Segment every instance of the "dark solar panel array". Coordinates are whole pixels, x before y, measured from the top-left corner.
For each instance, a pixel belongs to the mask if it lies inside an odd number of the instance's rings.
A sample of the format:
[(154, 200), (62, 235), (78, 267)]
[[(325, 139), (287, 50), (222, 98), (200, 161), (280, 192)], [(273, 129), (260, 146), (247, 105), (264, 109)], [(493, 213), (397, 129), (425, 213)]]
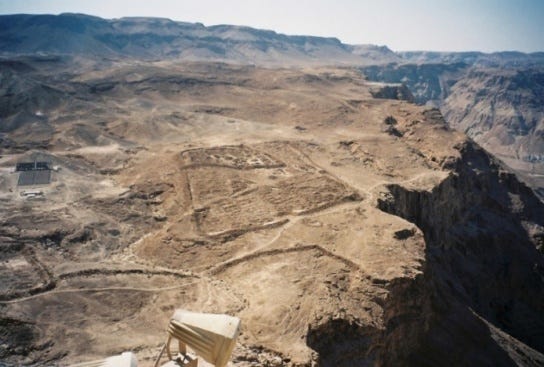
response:
[(36, 162), (36, 169), (39, 170), (49, 170), (49, 167), (48, 162)]
[(51, 182), (51, 170), (33, 170), (31, 171), (22, 171), (19, 175), (18, 186), (41, 185), (45, 185)]
[(48, 162), (39, 161), (37, 162), (25, 162), (17, 163), (16, 166), (16, 171), (21, 171), (42, 170), (50, 170)]
[(16, 171), (30, 171), (34, 169), (34, 164), (33, 162), (27, 163), (29, 162), (26, 162), (22, 163), (17, 163), (16, 166)]

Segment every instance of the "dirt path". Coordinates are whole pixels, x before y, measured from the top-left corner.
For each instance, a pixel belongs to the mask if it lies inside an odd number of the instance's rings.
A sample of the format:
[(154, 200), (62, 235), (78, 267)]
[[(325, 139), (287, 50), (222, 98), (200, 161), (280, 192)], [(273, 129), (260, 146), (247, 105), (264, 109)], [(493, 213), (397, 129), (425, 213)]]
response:
[(168, 291), (182, 288), (187, 287), (191, 285), (197, 284), (199, 282), (193, 282), (186, 284), (181, 285), (166, 287), (143, 288), (135, 287), (111, 287), (97, 288), (75, 289), (57, 289), (29, 296), (7, 301), (0, 301), (0, 304), (11, 304), (23, 302), (49, 295), (68, 293), (79, 293), (121, 291), (148, 292), (157, 292)]

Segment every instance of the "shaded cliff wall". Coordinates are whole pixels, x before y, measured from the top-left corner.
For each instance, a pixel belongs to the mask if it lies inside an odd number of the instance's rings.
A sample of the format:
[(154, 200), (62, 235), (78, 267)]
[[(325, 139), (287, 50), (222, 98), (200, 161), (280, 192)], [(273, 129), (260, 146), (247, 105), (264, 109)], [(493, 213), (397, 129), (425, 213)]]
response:
[[(447, 361), (451, 365), (538, 365), (544, 361), (544, 294), (544, 257), (537, 249), (544, 232), (544, 206), (526, 186), (518, 181), (512, 173), (506, 171), (476, 144), (469, 141), (458, 147), (461, 154), (448, 178), (431, 191), (417, 191), (397, 185), (389, 185), (389, 195), (377, 201), (380, 209), (402, 217), (418, 225), (424, 232), (427, 244), (424, 284), (419, 290), (424, 298), (419, 306), (419, 333), (412, 331), (400, 334), (412, 347), (382, 355), (383, 365), (439, 365)], [(488, 323), (506, 332), (515, 338), (499, 341)], [(398, 344), (394, 339), (388, 342), (393, 345)], [(406, 340), (411, 336), (418, 340)], [(526, 348), (520, 341), (531, 348)]]
[(410, 91), (413, 95), (416, 103), (424, 105), (428, 102), (433, 102), (437, 105), (448, 96), (450, 88), (468, 67), (466, 63), (458, 62), (460, 63), (446, 64), (440, 63), (432, 64), (401, 64), (375, 65), (363, 67), (360, 69), (369, 81), (391, 83), (402, 83), (407, 86)]

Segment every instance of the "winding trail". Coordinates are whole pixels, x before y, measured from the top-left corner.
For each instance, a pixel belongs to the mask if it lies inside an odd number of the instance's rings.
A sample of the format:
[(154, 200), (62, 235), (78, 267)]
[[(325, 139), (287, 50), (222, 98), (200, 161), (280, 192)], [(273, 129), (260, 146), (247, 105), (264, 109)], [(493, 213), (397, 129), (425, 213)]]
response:
[[(149, 288), (139, 287), (114, 287), (75, 289), (57, 289), (57, 281), (60, 280), (79, 277), (86, 277), (94, 275), (117, 275), (124, 274), (148, 276), (153, 275), (172, 276), (178, 278), (194, 278), (201, 279), (201, 277), (190, 273), (182, 273), (171, 270), (157, 270), (140, 268), (134, 269), (97, 268), (96, 268), (91, 268), (56, 275), (51, 283), (53, 285), (33, 294), (28, 295), (33, 289), (23, 291), (23, 296), (14, 296), (13, 299), (1, 300), (0, 304), (10, 304), (20, 302), (37, 298), (45, 295), (61, 293), (93, 292), (110, 291), (121, 291), (125, 290), (129, 291), (156, 292), (180, 288), (197, 283), (195, 282), (181, 285), (165, 287), (153, 287)], [(10, 295), (5, 296), (9, 298)]]
[[(35, 256), (31, 251), (26, 253), (27, 258), (43, 273), (44, 277), (52, 282), (53, 287), (49, 287), (29, 295), (27, 290), (22, 291), (22, 297), (14, 294), (14, 298), (0, 301), (0, 304), (12, 304), (32, 300), (46, 295), (72, 293), (87, 293), (117, 291), (150, 292), (159, 292), (175, 290), (190, 286), (202, 281), (209, 275), (214, 276), (236, 265), (259, 258), (294, 252), (317, 251), (324, 255), (341, 262), (353, 270), (364, 273), (359, 265), (316, 244), (270, 249), (268, 249), (283, 236), (285, 232), (305, 218), (313, 218), (359, 207), (365, 202), (369, 204), (374, 198), (374, 190), (380, 186), (387, 185), (400, 185), (416, 181), (422, 178), (443, 176), (445, 172), (437, 171), (430, 171), (422, 172), (405, 180), (394, 182), (387, 180), (378, 181), (369, 187), (363, 188), (352, 184), (321, 166), (311, 159), (308, 155), (297, 148), (289, 145), (289, 149), (311, 164), (315, 169), (332, 178), (351, 191), (364, 194), (363, 200), (337, 202), (330, 206), (306, 213), (294, 214), (286, 216), (280, 221), (272, 223), (271, 227), (279, 227), (278, 232), (269, 240), (251, 252), (236, 258), (226, 261), (195, 275), (193, 272), (183, 273), (167, 268), (162, 270), (139, 268), (128, 269), (110, 268), (93, 268), (58, 274), (53, 275)], [(195, 278), (199, 280), (188, 283), (164, 287), (110, 287), (78, 289), (56, 289), (58, 280), (96, 275), (118, 275), (118, 274), (171, 276), (179, 278)], [(243, 233), (271, 228), (265, 226), (246, 229)], [(147, 234), (127, 248), (131, 251), (132, 246), (151, 234)], [(187, 179), (189, 195), (192, 197), (189, 177)], [(236, 194), (242, 195), (255, 189), (251, 188)], [(214, 238), (225, 233), (207, 235), (206, 237)]]
[(323, 255), (327, 256), (343, 263), (350, 269), (364, 273), (361, 267), (357, 264), (348, 259), (331, 252), (318, 245), (313, 244), (311, 245), (307, 245), (276, 249), (257, 251), (242, 257), (225, 262), (217, 266), (209, 271), (210, 275), (216, 275), (236, 265), (262, 257), (273, 256), (288, 253), (310, 251), (315, 250), (319, 252)]
[[(274, 237), (250, 253), (246, 254), (234, 259), (231, 259), (216, 266), (209, 270), (209, 274), (214, 275), (218, 274), (235, 265), (261, 257), (267, 256), (271, 256), (283, 253), (296, 252), (312, 250), (320, 251), (324, 255), (328, 256), (342, 262), (352, 269), (363, 272), (359, 265), (346, 258), (331, 252), (318, 245), (310, 245), (273, 249), (265, 250), (281, 238), (286, 231), (305, 218), (313, 218), (337, 212), (342, 210), (346, 210), (346, 205), (349, 209), (361, 206), (361, 201), (338, 204), (315, 212), (298, 215), (290, 215), (286, 217), (287, 221), (281, 228)], [(389, 185), (400, 185), (414, 182), (425, 177), (440, 177), (442, 180), (445, 173), (441, 171), (425, 171), (403, 180), (394, 182), (383, 180), (375, 183), (371, 186), (367, 188), (356, 188), (352, 185), (348, 184), (345, 180), (327, 170), (316, 163), (306, 154), (295, 147), (289, 146), (292, 151), (305, 159), (318, 170), (328, 175), (352, 190), (356, 192), (363, 192), (365, 195), (362, 201), (369, 203), (374, 199), (374, 190), (380, 186)]]
[(188, 283), (181, 285), (166, 287), (138, 288), (140, 287), (110, 287), (98, 288), (76, 289), (56, 289), (12, 300), (6, 301), (0, 301), (0, 304), (11, 304), (18, 303), (38, 298), (45, 296), (54, 294), (73, 293), (89, 293), (111, 291), (123, 291), (146, 292), (157, 292), (168, 291), (182, 288), (199, 283), (195, 281), (195, 282)]

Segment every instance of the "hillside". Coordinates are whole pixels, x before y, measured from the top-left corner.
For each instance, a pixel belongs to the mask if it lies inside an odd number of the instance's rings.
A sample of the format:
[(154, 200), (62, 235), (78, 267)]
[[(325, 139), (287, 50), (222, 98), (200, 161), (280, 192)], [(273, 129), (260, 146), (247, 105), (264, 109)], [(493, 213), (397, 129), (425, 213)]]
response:
[[(44, 100), (60, 100), (61, 96), (54, 90), (41, 90), (44, 86), (33, 85), (33, 80), (14, 80), (10, 70), (18, 65), (12, 62), (23, 54), (27, 55), (27, 63), (35, 64), (38, 59), (62, 58), (68, 70), (75, 65), (85, 69), (90, 60), (105, 67), (114, 62), (125, 60), (144, 61), (160, 60), (215, 61), (276, 67), (281, 66), (341, 65), (362, 66), (361, 70), (370, 80), (389, 83), (404, 83), (409, 89), (417, 103), (440, 108), (450, 125), (466, 133), (518, 172), (523, 179), (544, 197), (544, 173), (541, 100), (543, 87), (541, 77), (544, 66), (544, 53), (499, 52), (490, 54), (478, 52), (435, 52), (419, 51), (394, 53), (385, 46), (343, 44), (338, 39), (306, 36), (289, 36), (270, 31), (240, 26), (220, 25), (206, 27), (198, 23), (179, 22), (157, 18), (123, 18), (110, 20), (79, 14), (43, 15), (20, 15), (0, 16), (0, 50), (4, 57), (0, 62), (5, 68), (1, 75), (3, 92), (0, 117), (5, 118), (0, 127), (0, 131), (10, 130), (11, 126), (36, 120), (36, 116), (26, 110), (31, 104), (36, 111)], [(480, 79), (484, 73), (490, 81), (484, 84)], [(500, 105), (496, 112), (494, 105), (498, 99)], [(47, 66), (44, 60), (38, 69)]]
[[(543, 156), (544, 142), (544, 62), (536, 54), (526, 55), (520, 54), (508, 55), (489, 55), (485, 57), (480, 54), (470, 56), (461, 54), (455, 59), (455, 54), (439, 57), (417, 57), (409, 53), (410, 60), (425, 61), (419, 65), (410, 63), (368, 66), (362, 68), (362, 72), (371, 80), (390, 83), (404, 83), (411, 90), (417, 103), (440, 108), (449, 126), (465, 133), (512, 168), (544, 198), (544, 160)], [(447, 63), (437, 63), (445, 59)], [(426, 59), (433, 63), (425, 63)]]
[[(0, 305), (0, 366), (66, 365), (93, 360), (131, 350), (137, 354), (140, 367), (152, 366), (165, 340), (168, 320), (175, 308), (235, 315), (242, 319), (242, 329), (229, 366), (525, 366), (544, 366), (544, 204), (527, 183), (538, 186), (538, 174), (527, 175), (527, 166), (514, 165), (524, 159), (539, 170), (542, 144), (542, 78), (537, 54), (425, 53), (394, 53), (385, 47), (344, 45), (337, 39), (288, 35), (236, 26), (207, 26), (153, 18), (104, 19), (75, 14), (55, 16), (16, 15), (0, 17)], [(16, 172), (18, 162), (49, 166), (38, 185), (28, 185), (25, 172)]]
[[(163, 341), (165, 325), (174, 308), (181, 307), (204, 312), (226, 312), (241, 317), (244, 329), (234, 353), (233, 365), (335, 366), (394, 365), (435, 366), (446, 360), (458, 365), (474, 364), (540, 366), (543, 362), (544, 257), (542, 251), (544, 206), (516, 177), (463, 135), (447, 128), (441, 114), (401, 100), (372, 98), (376, 85), (365, 81), (356, 70), (328, 68), (295, 70), (203, 63), (117, 63), (106, 67), (68, 68), (62, 59), (56, 61), (65, 74), (53, 73), (53, 59), (41, 72), (31, 60), (12, 64), (12, 80), (26, 80), (32, 94), (54, 89), (59, 97), (39, 101), (40, 113), (31, 124), (12, 124), (2, 135), (7, 142), (0, 159), (2, 275), (0, 332), (4, 341), (0, 357), (7, 365), (62, 364), (95, 359), (129, 350), (137, 351), (141, 366), (150, 366)], [(44, 197), (24, 198), (26, 187), (17, 186), (16, 161), (43, 159), (58, 167), (50, 185), (39, 187)], [(26, 105), (28, 115), (36, 107), (31, 96)]]

